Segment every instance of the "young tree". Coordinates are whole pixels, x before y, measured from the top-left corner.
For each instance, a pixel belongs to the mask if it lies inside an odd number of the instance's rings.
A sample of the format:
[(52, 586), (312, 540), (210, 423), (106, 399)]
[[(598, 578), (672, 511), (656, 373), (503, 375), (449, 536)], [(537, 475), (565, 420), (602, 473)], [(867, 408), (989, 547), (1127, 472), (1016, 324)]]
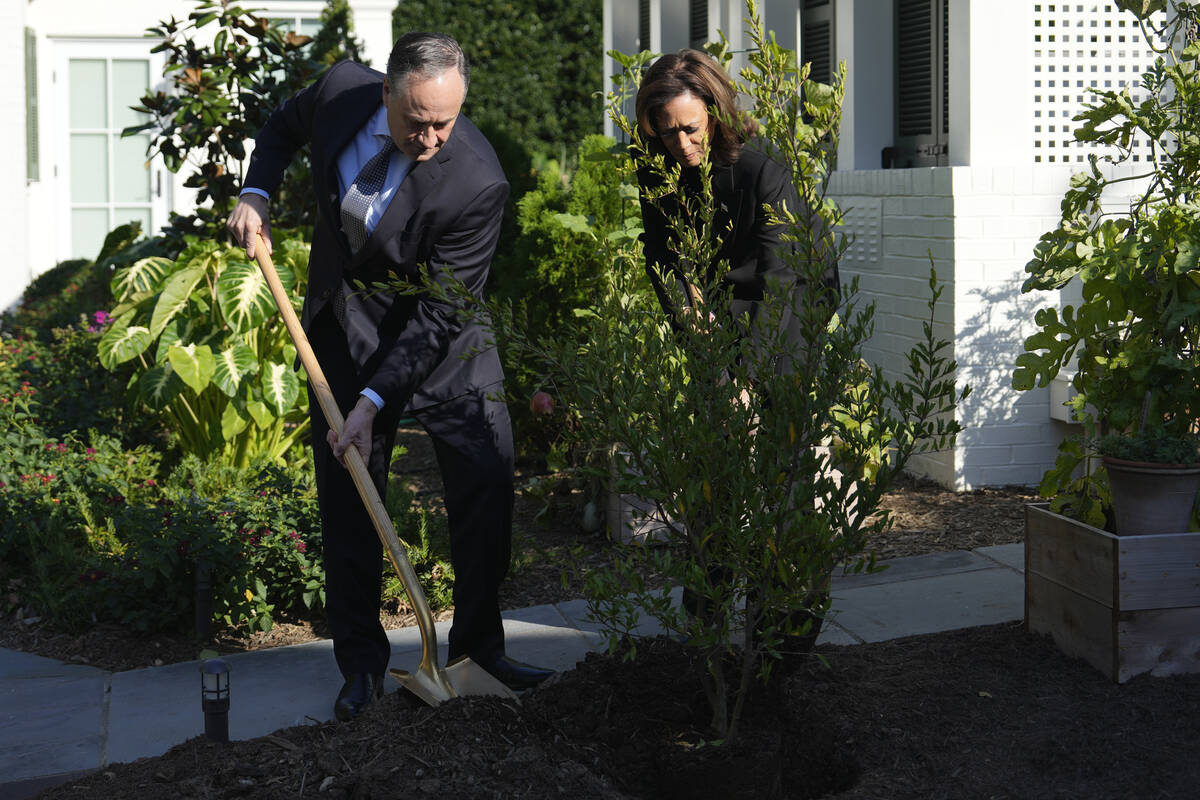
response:
[[(667, 547), (628, 548), (615, 558), (611, 569), (591, 575), (593, 614), (607, 625), (613, 646), (648, 612), (701, 655), (714, 735), (727, 743), (736, 738), (741, 714), (756, 677), (768, 678), (786, 642), (811, 636), (827, 609), (829, 580), (836, 567), (854, 571), (873, 568), (866, 540), (891, 524), (878, 510), (881, 497), (912, 454), (949, 445), (959, 429), (950, 412), (967, 391), (956, 391), (946, 343), (934, 335), (934, 304), (941, 291), (932, 272), (930, 310), (922, 341), (908, 354), (908, 375), (892, 382), (861, 359), (862, 346), (872, 333), (872, 309), (856, 306), (854, 285), (832, 298), (820, 279), (829, 259), (839, 258), (845, 246), (833, 232), (840, 215), (825, 191), (840, 124), (844, 66), (833, 86), (819, 84), (762, 27), (755, 3), (750, 0), (751, 66), (740, 74), (739, 87), (753, 102), (752, 115), (760, 121), (762, 144), (789, 168), (806, 208), (775, 209), (800, 290), (767, 292), (751, 337), (724, 310), (721, 264), (710, 281), (703, 266), (713, 262), (722, 233), (713, 227), (713, 198), (707, 189), (692, 200), (680, 190), (681, 170), (653, 160), (664, 184), (650, 201), (678, 209), (669, 220), (679, 263), (704, 300), (696, 305), (726, 316), (680, 314), (672, 328), (648, 288), (640, 250), (627, 234), (598, 238), (594, 244), (610, 267), (594, 307), (580, 312), (579, 331), (541, 336), (500, 308), (493, 315), (509, 342), (539, 360), (548, 384), (573, 411), (580, 443), (614, 455), (615, 490), (648, 499), (669, 524)], [(635, 148), (641, 140), (636, 125), (621, 114), (648, 54), (633, 58), (614, 54), (624, 64), (626, 81), (609, 98), (610, 113)], [(697, 601), (688, 610), (672, 603), (668, 589), (648, 590), (641, 580), (647, 564)], [(804, 347), (789, 345), (778, 323), (786, 314), (801, 320)], [(615, 156), (613, 169), (632, 170), (628, 157)]]

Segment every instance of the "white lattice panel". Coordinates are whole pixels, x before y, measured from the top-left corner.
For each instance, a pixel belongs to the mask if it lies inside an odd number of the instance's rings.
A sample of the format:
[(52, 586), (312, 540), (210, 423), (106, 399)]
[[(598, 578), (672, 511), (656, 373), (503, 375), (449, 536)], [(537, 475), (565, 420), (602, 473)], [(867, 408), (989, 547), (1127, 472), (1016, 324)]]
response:
[[(1141, 71), (1155, 62), (1155, 53), (1148, 47), (1133, 15), (1118, 10), (1113, 2), (1057, 3), (1033, 3), (1033, 115), (1034, 162), (1043, 163), (1083, 163), (1093, 146), (1074, 142), (1073, 130), (1078, 126), (1071, 119), (1097, 100), (1094, 91), (1128, 88), (1135, 104), (1142, 100)], [(1147, 141), (1135, 141), (1133, 161), (1145, 160), (1149, 153)]]

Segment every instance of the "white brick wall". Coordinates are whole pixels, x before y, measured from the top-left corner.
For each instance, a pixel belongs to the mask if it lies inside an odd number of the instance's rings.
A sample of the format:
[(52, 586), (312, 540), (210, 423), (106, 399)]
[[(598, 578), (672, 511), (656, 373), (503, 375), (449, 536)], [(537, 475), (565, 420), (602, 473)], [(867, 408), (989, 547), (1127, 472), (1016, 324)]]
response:
[[(865, 356), (895, 378), (906, 362), (901, 358), (920, 337), (927, 312), (929, 251), (944, 291), (937, 313), (936, 335), (951, 340), (959, 366), (957, 383), (972, 386), (972, 394), (958, 409), (958, 419), (965, 429), (954, 450), (916, 458), (910, 468), (956, 489), (1002, 484), (1036, 485), (1054, 460), (1057, 445), (1069, 427), (1050, 418), (1049, 389), (1018, 393), (1011, 388), (1011, 372), (1027, 336), (1034, 332), (1033, 315), (1039, 307), (1059, 303), (1056, 295), (1021, 295), (1025, 266), (1040, 235), (1058, 223), (1061, 200), (1074, 166), (1025, 165), (838, 172), (831, 178), (830, 193), (844, 207), (879, 202), (878, 231), (857, 229), (865, 215), (847, 214), (846, 232), (877, 238), (880, 256), (876, 261), (847, 259), (842, 266), (843, 280), (860, 279), (860, 299), (877, 303), (875, 334), (865, 350)], [(1128, 202), (1124, 196), (1105, 199), (1116, 209)]]

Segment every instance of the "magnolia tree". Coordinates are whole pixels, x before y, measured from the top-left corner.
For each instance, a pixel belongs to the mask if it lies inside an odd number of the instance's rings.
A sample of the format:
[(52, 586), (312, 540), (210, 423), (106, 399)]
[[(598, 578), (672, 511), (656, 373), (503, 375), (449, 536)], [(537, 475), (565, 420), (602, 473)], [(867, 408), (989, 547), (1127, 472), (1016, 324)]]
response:
[[(612, 490), (646, 499), (667, 523), (667, 545), (620, 550), (609, 569), (591, 575), (592, 613), (605, 624), (613, 647), (647, 613), (681, 636), (701, 656), (714, 735), (727, 742), (735, 738), (744, 703), (757, 678), (768, 677), (784, 643), (811, 633), (828, 608), (828, 586), (835, 567), (857, 572), (874, 566), (865, 543), (890, 525), (887, 513), (877, 513), (882, 493), (914, 453), (949, 446), (959, 429), (950, 413), (967, 392), (955, 390), (947, 343), (934, 335), (934, 304), (940, 292), (931, 270), (929, 313), (922, 340), (908, 353), (906, 377), (892, 381), (863, 361), (860, 350), (872, 333), (872, 308), (856, 305), (854, 284), (832, 298), (820, 275), (845, 249), (835, 230), (841, 215), (826, 192), (831, 160), (836, 150), (844, 89), (844, 65), (832, 87), (809, 80), (809, 69), (763, 30), (754, 2), (747, 2), (753, 50), (737, 82), (760, 123), (760, 143), (790, 169), (804, 207), (772, 210), (782, 228), (797, 279), (794, 292), (773, 286), (750, 336), (743, 335), (745, 322), (722, 316), (721, 264), (711, 282), (697, 266), (712, 263), (723, 232), (714, 229), (711, 194), (689, 200), (679, 191), (680, 173), (659, 159), (651, 165), (664, 179), (652, 202), (671, 196), (680, 210), (670, 221), (680, 265), (702, 296), (698, 307), (716, 312), (683, 315), (672, 329), (651, 292), (632, 225), (596, 241), (611, 268), (594, 307), (578, 312), (579, 334), (545, 336), (508, 308), (492, 310), (509, 343), (540, 363), (547, 386), (573, 418), (567, 427), (582, 445), (614, 457), (597, 472), (614, 476)], [(625, 70), (609, 100), (609, 112), (634, 148), (641, 142), (636, 125), (622, 114), (649, 54), (628, 57), (613, 53)], [(673, 602), (668, 588), (649, 590), (642, 581), (648, 565), (696, 600), (686, 609)], [(797, 349), (776, 332), (785, 314), (802, 321), (804, 346)], [(629, 156), (615, 152), (612, 167), (633, 174)]]

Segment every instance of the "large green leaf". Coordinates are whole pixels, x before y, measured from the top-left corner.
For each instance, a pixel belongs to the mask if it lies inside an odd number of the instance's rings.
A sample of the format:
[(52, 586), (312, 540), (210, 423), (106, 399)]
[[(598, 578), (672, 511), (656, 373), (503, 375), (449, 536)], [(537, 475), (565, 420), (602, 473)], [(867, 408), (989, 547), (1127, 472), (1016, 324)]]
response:
[(202, 393), (212, 379), (215, 368), (215, 361), (211, 349), (206, 345), (191, 344), (185, 345), (172, 345), (168, 351), (168, 360), (180, 379), (198, 394)]
[(217, 282), (217, 298), (223, 316), (231, 328), (238, 333), (243, 333), (259, 327), (272, 315), (276, 307), (265, 280), (258, 268), (246, 263), (232, 263), (223, 270)]
[(131, 310), (115, 320), (101, 338), (98, 344), (98, 353), (101, 363), (106, 369), (113, 370), (116, 366), (137, 356), (149, 346), (152, 340), (151, 332), (143, 326), (130, 325), (137, 311)]
[(165, 326), (159, 337), (155, 353), (155, 363), (162, 363), (166, 361), (170, 349), (173, 345), (194, 342), (200, 344), (208, 344), (211, 338), (211, 332), (207, 335), (201, 335), (200, 327), (207, 322), (207, 318), (198, 318), (192, 314), (184, 316), (177, 316)]
[(187, 306), (190, 295), (207, 271), (207, 260), (198, 260), (170, 277), (165, 283), (153, 313), (150, 329), (151, 335), (157, 337), (171, 320)]
[(227, 403), (221, 418), (221, 427), (222, 437), (227, 441), (229, 441), (246, 429), (249, 424), (250, 420), (243, 416), (235, 401)]
[(215, 366), (213, 380), (221, 391), (230, 397), (234, 397), (243, 378), (258, 371), (259, 365), (254, 352), (244, 344), (238, 343), (216, 355)]
[(138, 380), (138, 396), (145, 405), (154, 410), (160, 410), (166, 407), (172, 399), (178, 395), (184, 388), (182, 383), (168, 362), (154, 366), (142, 374)]
[(255, 399), (247, 402), (246, 406), (248, 411), (258, 427), (263, 428), (268, 428), (278, 419), (271, 412), (267, 405), (260, 400)]
[(110, 288), (114, 297), (119, 301), (127, 301), (135, 294), (157, 291), (174, 268), (174, 262), (164, 257), (156, 256), (142, 259), (116, 271), (110, 283)]
[(293, 370), (286, 364), (272, 362), (265, 365), (263, 370), (261, 383), (264, 399), (276, 417), (282, 417), (295, 403), (299, 393), (299, 383)]

